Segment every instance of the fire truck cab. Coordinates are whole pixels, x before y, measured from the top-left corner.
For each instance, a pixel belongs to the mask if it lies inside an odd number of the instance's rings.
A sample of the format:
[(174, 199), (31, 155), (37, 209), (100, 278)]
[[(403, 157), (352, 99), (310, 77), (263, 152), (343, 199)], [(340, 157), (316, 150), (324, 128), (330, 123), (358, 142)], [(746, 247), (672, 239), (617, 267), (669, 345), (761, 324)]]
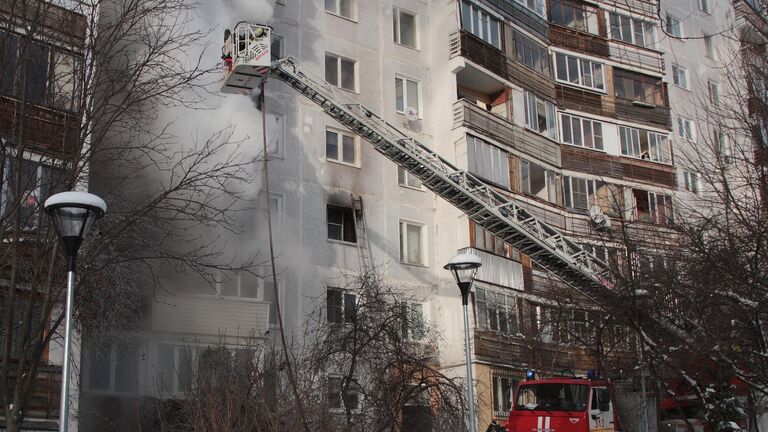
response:
[(583, 378), (550, 378), (522, 381), (518, 386), (507, 423), (507, 432), (616, 432), (617, 424), (615, 417), (615, 408), (612, 396), (612, 388), (608, 382)]

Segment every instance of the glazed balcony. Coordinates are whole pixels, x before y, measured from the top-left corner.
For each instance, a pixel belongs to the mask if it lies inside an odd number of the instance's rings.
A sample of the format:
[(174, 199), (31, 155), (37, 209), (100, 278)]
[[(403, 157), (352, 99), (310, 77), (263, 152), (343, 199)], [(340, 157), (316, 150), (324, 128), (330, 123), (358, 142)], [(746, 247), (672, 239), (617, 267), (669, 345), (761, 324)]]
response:
[[(665, 106), (651, 105), (615, 97), (611, 95), (603, 95), (593, 92), (556, 84), (555, 88), (558, 105), (562, 108), (569, 109), (641, 124), (647, 124), (671, 130), (671, 124), (670, 108)], [(666, 82), (663, 89), (666, 96)]]
[(550, 38), (553, 45), (567, 49), (574, 52), (603, 57), (609, 57), (610, 53), (608, 41), (603, 37), (579, 31), (558, 25), (550, 24)]
[(482, 3), (491, 6), (504, 15), (515, 24), (522, 27), (543, 39), (548, 40), (550, 35), (548, 22), (542, 17), (536, 14), (526, 7), (514, 0), (483, 0)]
[(608, 40), (609, 57), (613, 60), (621, 64), (638, 68), (653, 73), (663, 74), (665, 70), (665, 64), (662, 52), (648, 48), (641, 47), (618, 40)]
[(30, 104), (24, 104), (19, 100), (5, 96), (0, 96), (0, 135), (12, 142), (18, 141), (20, 131), (24, 132), (25, 145), (30, 146), (42, 151), (60, 154), (65, 154), (74, 150), (79, 140), (80, 118), (75, 114), (68, 112)]
[(660, 187), (666, 187), (672, 189), (676, 188), (675, 171), (675, 166), (634, 158), (623, 157), (585, 149), (578, 148), (573, 146), (562, 145), (562, 168), (603, 177), (629, 180)]
[(50, 36), (61, 43), (74, 47), (80, 47), (85, 41), (87, 26), (87, 18), (83, 15), (66, 8), (41, 0), (20, 2), (12, 0), (0, 0), (0, 16), (7, 18), (12, 17), (15, 25), (24, 29), (32, 23), (37, 27), (36, 31)]

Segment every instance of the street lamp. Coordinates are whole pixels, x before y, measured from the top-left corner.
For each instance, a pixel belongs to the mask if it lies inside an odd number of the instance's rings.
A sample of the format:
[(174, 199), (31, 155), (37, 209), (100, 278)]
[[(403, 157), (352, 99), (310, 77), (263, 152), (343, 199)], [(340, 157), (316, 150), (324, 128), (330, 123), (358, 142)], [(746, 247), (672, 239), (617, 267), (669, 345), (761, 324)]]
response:
[(461, 253), (453, 257), (443, 268), (451, 272), (461, 292), (463, 308), (465, 339), (465, 349), (468, 390), (468, 398), (470, 425), (470, 432), (477, 432), (476, 420), (474, 410), (474, 397), (473, 374), (472, 370), (468, 310), (468, 298), (477, 270), (482, 264), (478, 256), (468, 253)]
[(68, 423), (70, 372), (70, 357), (71, 329), (76, 263), (77, 254), (85, 236), (94, 220), (103, 217), (106, 211), (106, 204), (102, 199), (95, 195), (83, 192), (64, 192), (53, 195), (46, 200), (44, 206), (46, 211), (53, 221), (61, 241), (62, 251), (67, 261), (67, 290), (65, 324), (64, 354), (61, 391), (59, 432), (68, 432)]

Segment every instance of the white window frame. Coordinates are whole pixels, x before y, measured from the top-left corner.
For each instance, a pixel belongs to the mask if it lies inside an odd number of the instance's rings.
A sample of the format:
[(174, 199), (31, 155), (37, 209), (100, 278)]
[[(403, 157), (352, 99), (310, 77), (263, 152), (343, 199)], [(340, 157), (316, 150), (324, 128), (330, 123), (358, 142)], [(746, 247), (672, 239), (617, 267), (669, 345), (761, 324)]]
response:
[(690, 141), (694, 141), (695, 137), (694, 124), (692, 120), (687, 118), (683, 116), (678, 115), (677, 130), (677, 135), (681, 138)]
[[(654, 27), (652, 23), (620, 13), (614, 12), (607, 12), (608, 14), (607, 22), (608, 26), (608, 37), (612, 40), (623, 42), (638, 46), (649, 48), (655, 45), (655, 38)], [(625, 40), (624, 28), (621, 24), (621, 18), (629, 19), (631, 36), (630, 37), (631, 41)], [(612, 16), (616, 16), (619, 21), (619, 24), (617, 28), (619, 33), (619, 38), (614, 38), (613, 29), (611, 22)], [(637, 27), (638, 25), (642, 26), (642, 31), (643, 39), (642, 44), (638, 43), (637, 38)]]
[[(428, 254), (427, 251), (427, 233), (426, 224), (406, 219), (399, 219), (399, 234), (400, 256), (400, 261), (402, 264), (426, 267), (428, 262), (427, 258)], [(418, 262), (409, 261), (407, 254), (409, 244), (408, 243), (408, 227), (416, 227), (419, 231), (419, 248), (420, 256)]]
[[(424, 340), (426, 336), (427, 324), (428, 321), (427, 316), (427, 306), (425, 303), (411, 302), (403, 303), (406, 322), (404, 328), (405, 331), (404, 338), (413, 342), (419, 342)], [(420, 320), (418, 332), (421, 334), (419, 336), (415, 334), (417, 330), (415, 326), (413, 326), (414, 307), (420, 307)]]
[[(408, 82), (416, 84), (416, 92), (417, 106), (413, 107), (417, 110), (417, 116), (419, 119), (423, 119), (422, 112), (422, 90), (421, 81), (404, 76), (400, 74), (395, 74), (395, 99), (394, 104), (396, 112), (401, 114), (405, 114), (405, 110), (409, 106), (408, 101)], [(398, 80), (402, 89), (402, 100), (403, 104), (402, 108), (398, 107), (397, 104)]]
[(667, 13), (666, 16), (665, 26), (668, 34), (674, 37), (680, 38), (684, 37), (684, 31), (682, 21), (674, 15)]
[(720, 85), (717, 81), (707, 80), (708, 100), (709, 102), (716, 106), (720, 104)]
[(406, 170), (398, 165), (398, 185), (402, 187), (420, 191), (424, 191), (423, 185), (421, 181)]
[[(357, 0), (324, 0), (324, 8), (326, 12), (332, 15), (352, 21), (357, 22)], [(350, 4), (350, 16), (346, 16), (341, 14), (341, 1), (348, 1)], [(333, 10), (328, 9), (328, 5), (329, 1), (333, 3)]]
[(704, 52), (706, 57), (712, 59), (716, 59), (715, 42), (715, 35), (705, 34), (702, 35), (702, 40), (704, 44)]
[[(268, 157), (271, 159), (285, 159), (285, 139), (286, 135), (285, 130), (285, 117), (284, 113), (266, 112), (267, 126), (267, 145)], [(271, 120), (276, 120), (277, 130), (270, 130)]]
[[(653, 131), (626, 126), (618, 126), (621, 156), (637, 158), (667, 164), (671, 163), (671, 147), (669, 135)], [(643, 152), (641, 140), (641, 134), (645, 134), (646, 141), (648, 146), (647, 155)], [(627, 146), (621, 141), (628, 140)], [(625, 152), (626, 147), (630, 152)]]
[[(546, 137), (556, 141), (558, 140), (557, 133), (557, 119), (556, 108), (554, 104), (537, 96), (533, 92), (525, 91), (524, 94), (525, 125), (527, 129)], [(545, 108), (546, 127), (546, 131), (539, 131), (538, 124), (538, 111), (539, 103), (543, 103)]]
[(703, 12), (707, 14), (711, 14), (711, 9), (710, 0), (698, 0), (698, 9)]
[[(560, 135), (562, 143), (578, 147), (601, 151), (605, 151), (604, 148), (603, 123), (599, 121), (577, 116), (567, 113), (561, 113), (560, 118)], [(579, 123), (579, 139), (582, 144), (577, 144), (575, 139), (576, 135), (573, 126), (574, 119)], [(587, 126), (591, 131), (592, 142), (587, 146), (584, 132)], [(595, 134), (595, 125), (599, 125), (600, 135)], [(566, 141), (566, 129), (571, 137), (571, 142)], [(595, 138), (596, 136), (600, 136), (600, 143), (598, 148)]]
[[(110, 366), (109, 377), (109, 382), (107, 388), (93, 388), (91, 381), (91, 371), (94, 367), (93, 362), (93, 355), (97, 352), (92, 345), (87, 351), (87, 362), (88, 368), (83, 375), (85, 387), (88, 393), (100, 394), (111, 394), (134, 395), (138, 394), (141, 390), (141, 378), (143, 374), (142, 357), (143, 347), (141, 344), (132, 342), (106, 342), (109, 346), (109, 362)], [(123, 374), (122, 370), (118, 371), (117, 368), (118, 361), (117, 357), (118, 345), (126, 345), (134, 347), (137, 351), (136, 374), (136, 391), (132, 392), (128, 391), (118, 391), (116, 388), (116, 379), (118, 374)]]
[(544, 0), (515, 0), (520, 4), (535, 14), (541, 17), (546, 19), (546, 14)]
[[(461, 11), (463, 28), (495, 48), (501, 50), (502, 29), (501, 24), (501, 20), (497, 17), (473, 2), (468, 0), (462, 0), (460, 7)], [(469, 7), (470, 17), (464, 17), (465, 5)], [(495, 25), (497, 38), (494, 42), (493, 37), (492, 25)], [(487, 25), (475, 28), (476, 22), (482, 22), (486, 21)], [(469, 23), (464, 22), (465, 18), (469, 18)], [(475, 19), (476, 14), (480, 17)]]
[(673, 62), (672, 67), (673, 83), (677, 86), (684, 89), (689, 90), (688, 77), (688, 72), (687, 68), (674, 63)]
[[(324, 311), (325, 313), (325, 321), (330, 324), (339, 324), (337, 325), (348, 324), (352, 322), (347, 320), (346, 300), (348, 296), (353, 297), (355, 308), (357, 308), (358, 297), (356, 293), (352, 291), (345, 289), (337, 287), (330, 286), (326, 286), (326, 307)], [(327, 297), (329, 291), (334, 291), (340, 293), (341, 297), (341, 311), (340, 309), (341, 317), (341, 322), (332, 322), (328, 320)], [(356, 315), (356, 311), (353, 313)]]
[[(360, 168), (361, 164), (360, 149), (360, 141), (359, 136), (346, 131), (328, 126), (330, 127), (326, 127), (325, 142), (324, 140), (325, 148), (325, 160), (331, 162), (338, 164)], [(353, 138), (354, 159), (351, 163), (344, 160), (345, 154), (343, 137)], [(336, 142), (338, 158), (329, 157), (327, 145), (328, 141), (328, 132), (336, 134), (337, 138), (337, 144)]]
[(733, 161), (733, 156), (731, 146), (728, 138), (722, 130), (718, 128), (719, 129), (715, 129), (713, 133), (715, 141), (717, 145), (718, 158), (723, 165), (730, 165)]
[[(466, 139), (467, 145), (468, 171), (473, 174), (483, 178), (508, 189), (510, 187), (509, 170), (509, 162), (508, 153), (484, 140), (469, 134)], [(487, 156), (490, 160), (486, 161)], [(487, 171), (490, 167), (490, 172)]]
[[(394, 33), (393, 38), (395, 44), (418, 50), (420, 46), (419, 30), (419, 21), (418, 14), (408, 10), (395, 6), (393, 8), (393, 29)], [(402, 42), (401, 27), (400, 23), (402, 14), (404, 14), (412, 16), (414, 22), (413, 37), (414, 45), (412, 46)]]
[[(570, 209), (589, 210), (597, 201), (597, 194), (596, 196), (597, 187), (596, 180), (592, 179), (588, 179), (567, 175), (563, 175), (563, 186), (564, 206)], [(586, 207), (576, 207), (574, 204), (574, 182), (576, 181), (583, 182), (586, 190)]]
[[(357, 60), (331, 52), (325, 52), (324, 61), (324, 68), (328, 65), (326, 59), (329, 57), (336, 59), (336, 74), (337, 82), (334, 83), (327, 81), (327, 70), (325, 73), (326, 82), (342, 90), (349, 91), (354, 93), (358, 93), (359, 84), (358, 80), (359, 72), (359, 63)], [(342, 69), (342, 60), (353, 64), (353, 88), (343, 87)]]
[[(555, 52), (555, 73), (556, 81), (571, 86), (575, 86), (604, 93), (606, 92), (605, 77), (605, 68), (603, 63), (559, 52)], [(569, 64), (570, 59), (576, 60), (577, 70), (576, 82), (572, 80)], [(585, 77), (584, 70), (589, 69), (589, 76), (593, 84), (585, 83)], [(564, 62), (565, 77), (560, 77), (560, 67), (561, 61)], [(599, 71), (601, 86), (593, 85), (597, 82), (596, 77), (596, 71)]]
[[(631, 193), (633, 206), (634, 220), (641, 221), (637, 202), (634, 191), (636, 190), (647, 194), (649, 206), (648, 212), (651, 220), (645, 222), (649, 222), (660, 225), (669, 225), (674, 219), (674, 208), (672, 205), (672, 196), (668, 194), (659, 193), (642, 189), (636, 189), (632, 188)], [(658, 205), (658, 197), (663, 195), (665, 203), (667, 200), (671, 214), (666, 214), (664, 220), (660, 220), (660, 215)]]
[[(559, 173), (550, 169), (543, 165), (526, 159), (521, 159), (520, 174), (521, 172), (521, 188), (524, 194), (541, 199), (557, 205), (558, 197), (557, 183), (559, 182), (558, 177)], [(543, 190), (546, 192), (546, 197), (542, 197), (532, 192), (531, 185), (531, 165), (539, 166), (544, 172), (544, 176), (545, 182)], [(527, 182), (526, 179), (525, 173), (527, 176)]]
[(683, 173), (685, 189), (690, 192), (695, 193), (693, 194), (698, 194), (700, 190), (699, 178), (699, 174), (692, 171), (684, 170)]
[[(475, 287), (475, 294), (474, 299), (477, 328), (487, 331), (508, 335), (520, 335), (522, 330), (519, 305), (520, 299), (515, 295), (501, 292), (484, 287)], [(507, 329), (506, 334), (501, 328), (500, 314), (506, 315)], [(488, 307), (491, 297), (497, 299), (501, 297), (505, 303), (495, 302), (493, 308)], [(492, 309), (495, 310), (496, 316), (495, 321), (496, 325), (496, 329), (492, 328), (493, 321), (489, 311)], [(510, 319), (510, 311), (513, 311), (514, 319)], [(486, 322), (481, 322), (484, 316)], [(484, 311), (480, 312), (480, 308), (484, 308)], [(515, 328), (510, 328), (512, 324)], [(503, 305), (503, 311), (500, 310)]]
[[(492, 370), (491, 373), (492, 383), (491, 387), (492, 391), (492, 398), (493, 416), (497, 418), (507, 418), (510, 412), (511, 406), (514, 402), (515, 389), (521, 378), (507, 372)], [(507, 383), (509, 394), (505, 395), (509, 398), (509, 407), (501, 406), (496, 402), (498, 402), (505, 397), (504, 393), (504, 382), (506, 379)]]

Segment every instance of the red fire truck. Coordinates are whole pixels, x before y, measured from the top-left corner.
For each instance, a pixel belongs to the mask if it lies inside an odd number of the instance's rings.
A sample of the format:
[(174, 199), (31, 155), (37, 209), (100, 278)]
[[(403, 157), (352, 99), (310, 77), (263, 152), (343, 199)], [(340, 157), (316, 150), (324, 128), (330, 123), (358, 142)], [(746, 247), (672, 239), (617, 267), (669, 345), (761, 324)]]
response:
[(521, 382), (518, 386), (507, 423), (507, 432), (613, 432), (618, 431), (611, 385), (604, 381), (581, 378), (559, 378), (533, 379)]

